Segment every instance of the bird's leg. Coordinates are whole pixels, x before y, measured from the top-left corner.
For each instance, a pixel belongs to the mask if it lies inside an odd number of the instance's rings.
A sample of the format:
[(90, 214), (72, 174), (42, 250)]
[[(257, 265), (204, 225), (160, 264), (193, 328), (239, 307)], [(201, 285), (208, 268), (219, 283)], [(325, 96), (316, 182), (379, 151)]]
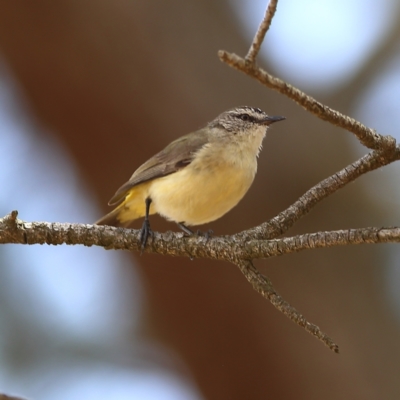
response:
[(181, 222), (177, 223), (177, 224), (182, 231), (188, 236), (192, 236), (194, 233), (193, 231), (186, 226), (183, 222)]
[(149, 217), (149, 213), (150, 207), (152, 200), (148, 197), (145, 201), (146, 210), (145, 211), (145, 218), (142, 227), (140, 236), (141, 246), (142, 253), (147, 243), (148, 237), (150, 234), (153, 238), (154, 234), (150, 227)]
[(198, 236), (203, 236), (208, 240), (213, 235), (213, 231), (211, 230), (206, 231), (208, 232), (203, 233), (202, 231), (198, 230), (195, 232), (194, 232), (190, 229), (182, 222), (178, 223), (177, 224), (186, 235), (189, 236), (197, 235)]

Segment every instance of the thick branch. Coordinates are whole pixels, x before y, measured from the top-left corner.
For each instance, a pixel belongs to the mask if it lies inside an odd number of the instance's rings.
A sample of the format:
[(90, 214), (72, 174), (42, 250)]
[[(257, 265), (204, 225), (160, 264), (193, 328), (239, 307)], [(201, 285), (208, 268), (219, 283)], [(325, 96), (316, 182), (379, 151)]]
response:
[[(366, 228), (311, 233), (278, 239), (268, 240), (239, 240), (234, 236), (217, 237), (209, 239), (202, 237), (183, 237), (182, 233), (169, 232), (162, 234), (156, 233), (145, 249), (145, 252), (174, 256), (180, 256), (194, 258), (206, 258), (227, 261), (238, 265), (244, 260), (249, 260), (273, 257), (309, 249), (345, 245), (375, 243), (400, 242), (400, 227), (382, 228)], [(17, 212), (14, 211), (0, 220), (0, 243), (39, 244), (59, 245), (64, 244), (73, 245), (100, 246), (106, 249), (141, 251), (140, 230), (83, 224), (37, 222), (30, 223), (17, 219)]]
[(377, 150), (393, 149), (396, 144), (394, 137), (379, 135), (376, 131), (369, 128), (354, 119), (328, 107), (295, 87), (278, 78), (271, 75), (264, 70), (249, 63), (244, 59), (235, 54), (220, 50), (218, 53), (220, 60), (251, 77), (257, 79), (260, 83), (285, 95), (311, 113), (319, 118), (349, 131), (355, 135), (363, 145), (369, 148)]
[[(174, 234), (170, 232), (163, 235), (155, 234), (154, 238), (145, 251), (168, 255), (198, 257), (205, 257), (229, 261), (237, 265), (256, 291), (271, 302), (276, 308), (307, 331), (327, 345), (332, 350), (338, 353), (338, 346), (316, 326), (310, 323), (296, 310), (281, 298), (272, 285), (269, 279), (260, 273), (250, 261), (250, 257), (259, 258), (255, 253), (256, 248), (265, 255), (272, 256), (290, 252), (291, 247), (293, 252), (301, 250), (299, 243), (306, 247), (306, 242), (293, 238), (288, 238), (269, 241), (252, 241), (248, 243), (235, 241), (232, 237), (216, 238), (209, 240), (202, 238), (182, 238), (182, 234)], [(108, 249), (123, 249), (140, 251), (141, 247), (140, 238), (140, 231), (120, 228), (81, 224), (69, 224), (38, 222), (29, 223), (17, 219), (17, 212), (15, 210), (0, 220), (0, 243), (43, 244), (82, 244), (86, 246), (98, 245)], [(323, 247), (315, 238), (315, 247)]]
[[(239, 241), (234, 236), (209, 239), (196, 237), (190, 238), (182, 238), (182, 234), (175, 234), (171, 232), (162, 235), (156, 234), (144, 251), (176, 256), (187, 256), (191, 258), (203, 257), (228, 261), (237, 265), (256, 291), (271, 302), (275, 307), (289, 318), (328, 346), (332, 350), (338, 353), (338, 346), (324, 333), (317, 326), (310, 323), (296, 310), (281, 298), (274, 288), (268, 278), (261, 274), (254, 266), (250, 260), (258, 258), (265, 258), (297, 252), (302, 250), (352, 244), (400, 242), (400, 228), (364, 228), (327, 232), (321, 232), (271, 240), (263, 240)], [(97, 245), (109, 249), (141, 250), (140, 231), (128, 229), (103, 226), (80, 224), (67, 224), (40, 222), (29, 223), (17, 219), (17, 212), (14, 211), (0, 220), (0, 243), (43, 244), (82, 244), (88, 246)]]

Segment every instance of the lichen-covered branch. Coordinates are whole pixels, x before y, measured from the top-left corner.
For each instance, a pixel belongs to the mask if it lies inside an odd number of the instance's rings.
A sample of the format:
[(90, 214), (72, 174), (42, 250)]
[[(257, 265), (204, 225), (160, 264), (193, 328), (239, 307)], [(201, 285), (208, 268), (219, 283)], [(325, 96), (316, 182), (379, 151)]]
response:
[[(400, 229), (396, 227), (381, 228), (375, 227), (311, 233), (271, 240), (239, 239), (236, 235), (216, 237), (208, 239), (204, 237), (184, 237), (182, 233), (167, 232), (163, 234), (155, 233), (144, 251), (164, 255), (194, 258), (206, 258), (225, 261), (238, 264), (245, 260), (264, 259), (309, 249), (358, 244), (396, 242), (400, 241)], [(17, 210), (0, 219), (0, 244), (38, 244), (59, 245), (63, 244), (72, 245), (99, 246), (107, 249), (137, 251), (141, 251), (140, 230), (83, 224), (58, 223), (40, 222), (26, 222), (17, 218)]]
[[(338, 352), (338, 346), (324, 333), (315, 325), (310, 323), (296, 310), (279, 296), (269, 279), (260, 273), (254, 266), (251, 260), (261, 258), (267, 258), (291, 253), (309, 249), (355, 244), (400, 242), (400, 227), (384, 228), (372, 228), (365, 228), (312, 233), (272, 240), (248, 240), (243, 238), (239, 240), (237, 236), (230, 236), (207, 239), (203, 237), (194, 237), (184, 238), (182, 233), (155, 234), (145, 251), (174, 256), (184, 256), (192, 258), (208, 258), (228, 261), (237, 265), (256, 291), (271, 302), (277, 309), (314, 336), (320, 340), (332, 350)], [(25, 222), (17, 219), (18, 212), (14, 211), (0, 219), (0, 243), (39, 244), (59, 245), (64, 244), (74, 245), (78, 244), (89, 246), (97, 245), (109, 249), (121, 249), (135, 251), (140, 251), (141, 247), (140, 236), (140, 231), (136, 230), (84, 224), (52, 223), (44, 222)]]

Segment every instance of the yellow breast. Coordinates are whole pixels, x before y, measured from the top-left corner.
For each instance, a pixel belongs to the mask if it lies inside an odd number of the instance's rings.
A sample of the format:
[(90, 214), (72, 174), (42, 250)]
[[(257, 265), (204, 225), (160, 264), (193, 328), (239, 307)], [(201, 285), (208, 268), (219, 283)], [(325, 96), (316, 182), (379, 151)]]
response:
[(256, 160), (255, 155), (244, 160), (239, 157), (239, 162), (222, 159), (206, 150), (203, 154), (199, 154), (189, 166), (173, 174), (152, 181), (149, 186), (149, 194), (153, 202), (154, 211), (175, 222), (183, 222), (188, 225), (200, 225), (218, 219), (234, 207), (243, 197), (253, 182), (256, 170)]

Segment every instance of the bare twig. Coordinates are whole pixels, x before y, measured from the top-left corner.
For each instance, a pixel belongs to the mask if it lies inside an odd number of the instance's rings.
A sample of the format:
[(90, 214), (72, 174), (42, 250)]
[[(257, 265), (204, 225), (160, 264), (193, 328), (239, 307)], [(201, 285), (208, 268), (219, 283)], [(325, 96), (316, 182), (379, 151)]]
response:
[(394, 137), (381, 135), (352, 118), (332, 109), (325, 105), (291, 85), (280, 79), (273, 76), (255, 65), (255, 60), (257, 56), (261, 45), (266, 33), (269, 28), (277, 6), (277, 0), (271, 0), (267, 9), (263, 20), (254, 38), (248, 53), (245, 58), (223, 50), (218, 51), (218, 55), (221, 61), (253, 78), (257, 79), (260, 83), (285, 95), (311, 113), (319, 118), (349, 131), (355, 135), (363, 145), (369, 148), (377, 150), (381, 149), (383, 150), (392, 149), (397, 145)]
[[(400, 228), (369, 228), (313, 233), (271, 240), (239, 240), (233, 236), (209, 239), (201, 238), (183, 238), (181, 233), (176, 234), (169, 232), (163, 235), (155, 234), (154, 238), (144, 251), (152, 252), (165, 255), (208, 258), (220, 260), (225, 260), (238, 265), (242, 272), (255, 289), (272, 303), (275, 307), (300, 326), (327, 345), (332, 350), (338, 353), (338, 346), (315, 325), (311, 324), (296, 310), (281, 298), (275, 290), (268, 278), (263, 276), (254, 266), (250, 260), (258, 258), (267, 258), (297, 252), (302, 250), (351, 244), (400, 242)], [(17, 212), (14, 211), (0, 220), (0, 243), (43, 244), (82, 244), (86, 246), (98, 245), (108, 249), (141, 250), (140, 231), (128, 229), (84, 224), (69, 224), (38, 222), (29, 223), (17, 219)]]
[(400, 149), (396, 147), (396, 151), (392, 152), (374, 151), (364, 156), (335, 174), (320, 182), (309, 190), (290, 206), (275, 217), (259, 226), (237, 234), (236, 237), (246, 240), (256, 239), (268, 239), (275, 238), (281, 235), (291, 228), (298, 220), (310, 212), (312, 208), (324, 199), (337, 191), (364, 174), (389, 164), (400, 159)]
[(246, 260), (242, 260), (238, 265), (241, 271), (256, 291), (260, 293), (263, 297), (267, 299), (280, 311), (290, 319), (311, 334), (320, 340), (334, 352), (339, 353), (339, 348), (337, 344), (335, 344), (331, 338), (321, 331), (319, 327), (308, 322), (303, 315), (302, 315), (279, 295), (275, 290), (270, 280), (256, 269), (251, 261)]
[(249, 64), (254, 64), (256, 58), (258, 54), (266, 33), (270, 27), (272, 19), (276, 11), (278, 0), (271, 0), (265, 13), (264, 19), (262, 21), (257, 31), (253, 40), (250, 48), (245, 58)]
[(374, 130), (367, 127), (354, 119), (328, 107), (295, 87), (278, 78), (271, 75), (264, 70), (248, 63), (242, 58), (235, 54), (220, 50), (218, 53), (220, 60), (251, 77), (256, 79), (262, 84), (283, 94), (300, 105), (306, 110), (321, 119), (331, 123), (336, 126), (343, 128), (354, 134), (362, 144), (371, 149), (381, 150), (393, 149), (396, 145), (395, 139), (389, 135), (385, 136), (379, 134)]
[[(400, 227), (371, 227), (366, 228), (311, 233), (271, 240), (258, 240), (238, 239), (235, 235), (231, 236), (215, 237), (208, 239), (201, 237), (183, 237), (182, 233), (167, 232), (163, 234), (155, 233), (154, 237), (143, 251), (163, 255), (178, 256), (194, 258), (206, 258), (227, 261), (238, 265), (244, 260), (249, 260), (273, 257), (296, 252), (307, 249), (360, 244), (396, 242), (400, 242)], [(136, 251), (141, 251), (140, 230), (83, 224), (36, 222), (26, 222), (16, 218), (17, 212), (13, 212), (0, 219), (0, 244), (12, 243), (27, 244), (72, 245), (99, 246), (108, 249)]]
[[(370, 243), (378, 243), (388, 241), (400, 242), (400, 228), (369, 228), (307, 234), (275, 240), (264, 240), (274, 238), (284, 233), (321, 201), (361, 175), (399, 159), (400, 151), (393, 137), (381, 135), (357, 121), (328, 107), (291, 85), (256, 66), (255, 61), (276, 9), (277, 1), (271, 1), (262, 22), (254, 38), (248, 53), (244, 59), (234, 54), (221, 50), (218, 54), (221, 61), (257, 80), (264, 85), (285, 95), (311, 113), (319, 118), (349, 131), (355, 135), (362, 144), (375, 151), (363, 157), (347, 167), (316, 185), (308, 191), (291, 206), (269, 221), (255, 228), (240, 233), (232, 237), (235, 242), (244, 240), (242, 259), (249, 260), (260, 257), (269, 257), (276, 253), (283, 254), (319, 247), (329, 247), (333, 245)], [(295, 310), (289, 306), (281, 308), (282, 303), (280, 297), (273, 299), (276, 293), (268, 279), (258, 272), (250, 261), (243, 261), (240, 265), (243, 273), (252, 284), (254, 288), (267, 298), (283, 313), (323, 341), (332, 349), (337, 350), (336, 345), (316, 327), (312, 325), (307, 329), (308, 322)], [(299, 318), (300, 324), (295, 318)]]
[(253, 259), (260, 258), (269, 258), (278, 255), (283, 255), (318, 248), (325, 248), (348, 245), (387, 243), (400, 243), (400, 227), (367, 227), (363, 228), (320, 232), (303, 234), (279, 239), (267, 240), (253, 240), (246, 243), (244, 253), (249, 257)]

